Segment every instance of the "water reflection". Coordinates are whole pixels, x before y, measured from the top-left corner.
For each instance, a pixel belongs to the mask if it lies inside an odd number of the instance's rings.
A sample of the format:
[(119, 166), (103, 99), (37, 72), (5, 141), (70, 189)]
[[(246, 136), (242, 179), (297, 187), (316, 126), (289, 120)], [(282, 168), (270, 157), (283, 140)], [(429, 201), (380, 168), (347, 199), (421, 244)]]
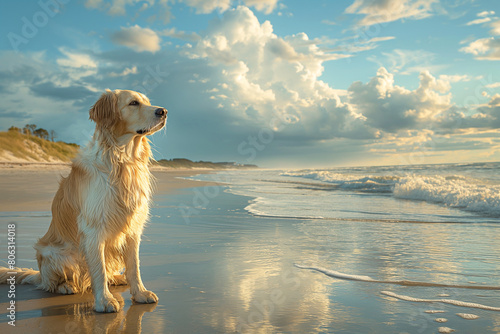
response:
[[(159, 304), (133, 305), (126, 287), (114, 287), (113, 294), (120, 300), (123, 310), (116, 314), (98, 314), (92, 311), (92, 296), (88, 294), (73, 296), (45, 295), (34, 296), (32, 291), (27, 291), (28, 298), (19, 297), (19, 326), (27, 332), (66, 333), (235, 333), (259, 333), (282, 332), (307, 333), (331, 332), (358, 333), (436, 332), (438, 324), (425, 311), (434, 306), (398, 300), (379, 294), (384, 289), (411, 296), (434, 299), (445, 292), (450, 298), (496, 306), (500, 305), (499, 292), (480, 293), (455, 289), (389, 286), (378, 284), (337, 280), (322, 274), (295, 268), (292, 264), (314, 265), (351, 274), (367, 275), (380, 280), (411, 280), (461, 284), (498, 284), (500, 238), (495, 225), (465, 224), (391, 224), (358, 222), (270, 219), (252, 217), (243, 212), (223, 211), (226, 200), (231, 209), (246, 206), (246, 198), (242, 204), (222, 193), (216, 203), (192, 217), (190, 225), (185, 225), (182, 218), (173, 214), (175, 208), (161, 208), (146, 230), (141, 250), (141, 267), (145, 285), (160, 297)], [(482, 311), (478, 320), (466, 321), (454, 315), (459, 311), (444, 305), (449, 327), (471, 332), (478, 328), (485, 332), (499, 332), (500, 320), (498, 313)], [(8, 324), (0, 323), (0, 332), (8, 332)], [(23, 258), (34, 258), (34, 252), (30, 247), (32, 253)], [(185, 203), (193, 200), (188, 195)], [(0, 308), (6, 310), (5, 301)], [(20, 292), (27, 286), (19, 286)]]
[(277, 228), (274, 230), (255, 233), (242, 233), (240, 237), (231, 242), (230, 250), (223, 253), (216, 270), (211, 273), (214, 277), (217, 298), (210, 303), (211, 308), (207, 310), (207, 304), (202, 304), (193, 311), (197, 314), (207, 314), (204, 320), (211, 328), (224, 332), (262, 333), (279, 332), (318, 332), (325, 328), (330, 328), (352, 320), (347, 308), (331, 300), (323, 277), (317, 275), (311, 276), (293, 267), (293, 263), (300, 255), (291, 242), (291, 237), (286, 230)]
[[(205, 220), (186, 226), (163, 225), (151, 235), (149, 245), (159, 242), (157, 248), (150, 246), (146, 262), (155, 264), (157, 279), (150, 283), (153, 290), (160, 291), (162, 287), (168, 291), (159, 292), (160, 303), (168, 312), (156, 310), (154, 317), (164, 318), (168, 325), (163, 332), (196, 333), (260, 333), (283, 332), (309, 333), (330, 332), (371, 332), (376, 333), (399, 332), (437, 332), (435, 317), (424, 312), (433, 306), (398, 300), (382, 295), (379, 291), (388, 290), (418, 297), (435, 299), (444, 293), (455, 299), (495, 305), (500, 301), (498, 292), (488, 292), (488, 301), (482, 301), (478, 293), (457, 289), (418, 287), (397, 287), (379, 284), (338, 280), (316, 273), (295, 268), (294, 263), (311, 264), (351, 274), (366, 275), (382, 280), (411, 280), (463, 284), (493, 284), (500, 266), (498, 261), (490, 261), (492, 265), (483, 265), (491, 256), (490, 252), (497, 248), (498, 237), (494, 236), (488, 239), (492, 227), (483, 226), (479, 228), (457, 224), (393, 224), (349, 222), (338, 221), (329, 225), (322, 221), (304, 221), (240, 218), (236, 215), (231, 221), (205, 213)], [(450, 306), (445, 306), (451, 326), (486, 328), (497, 319), (496, 315), (482, 314), (480, 319), (470, 323), (456, 316)], [(165, 237), (170, 245), (176, 242), (169, 254), (165, 254)]]
[[(117, 313), (97, 313), (93, 311), (93, 298), (91, 294), (65, 296), (54, 294), (47, 298), (22, 300), (18, 302), (16, 329), (25, 329), (24, 332), (53, 333), (142, 333), (142, 320), (145, 313), (153, 312), (158, 304), (133, 304), (129, 298), (125, 299), (122, 294), (129, 287), (112, 287), (111, 291), (120, 304), (122, 310)], [(3, 333), (11, 327), (4, 323), (0, 327)], [(164, 327), (160, 322), (157, 328), (161, 333)]]

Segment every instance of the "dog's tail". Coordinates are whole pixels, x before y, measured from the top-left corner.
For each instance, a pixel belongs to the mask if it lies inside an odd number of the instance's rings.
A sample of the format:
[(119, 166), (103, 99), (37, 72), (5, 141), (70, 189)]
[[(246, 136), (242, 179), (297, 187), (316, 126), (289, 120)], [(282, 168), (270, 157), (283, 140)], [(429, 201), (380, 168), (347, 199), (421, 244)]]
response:
[(0, 267), (0, 284), (12, 284), (15, 279), (15, 284), (30, 284), (37, 285), (41, 283), (41, 276), (39, 271), (31, 269), (25, 268), (15, 268), (11, 269), (4, 267)]

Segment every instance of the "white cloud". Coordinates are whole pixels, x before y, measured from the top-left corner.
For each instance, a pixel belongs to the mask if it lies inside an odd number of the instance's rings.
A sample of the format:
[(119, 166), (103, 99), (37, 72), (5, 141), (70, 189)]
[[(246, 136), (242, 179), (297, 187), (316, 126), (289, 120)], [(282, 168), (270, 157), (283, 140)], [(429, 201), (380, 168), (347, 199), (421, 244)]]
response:
[(467, 46), (460, 49), (461, 52), (473, 54), (477, 60), (500, 60), (500, 39), (494, 38), (493, 36), (489, 38), (484, 38), (476, 40), (472, 42)]
[(490, 33), (493, 35), (500, 35), (500, 20), (499, 20), (492, 22), (490, 25), (491, 28)]
[[(151, 10), (154, 10), (154, 14), (148, 17), (149, 21), (161, 20), (165, 23), (169, 22), (172, 16), (170, 8), (170, 4), (175, 3), (175, 0), (85, 0), (85, 7), (105, 11), (112, 16), (122, 16), (127, 15), (127, 8), (143, 3), (139, 10), (134, 9), (135, 18), (142, 12), (146, 12), (151, 13)], [(278, 5), (279, 0), (243, 0), (239, 1), (231, 0), (177, 0), (178, 3), (183, 3), (188, 6), (195, 9), (197, 14), (209, 14), (215, 11), (224, 12), (233, 7), (234, 3), (240, 2), (247, 6), (252, 7), (259, 11), (269, 14), (279, 7), (282, 9), (287, 7)]]
[(365, 42), (366, 43), (373, 43), (378, 42), (392, 40), (396, 38), (393, 36), (386, 36), (384, 37), (376, 37), (372, 38)]
[(68, 76), (69, 76), (74, 80), (78, 80), (83, 77), (91, 75), (95, 75), (98, 71), (98, 65), (97, 61), (87, 54), (75, 51), (71, 51), (68, 49), (62, 47), (58, 49), (64, 56), (55, 60), (57, 64), (66, 68), (65, 70)]
[(500, 125), (500, 93), (493, 96), (489, 102), (477, 108), (470, 109), (455, 106), (451, 101), (451, 94), (445, 94), (449, 89), (449, 82), (442, 79), (436, 80), (430, 73), (423, 72), (420, 76), (421, 82), (419, 88), (413, 91), (394, 85), (392, 76), (381, 68), (376, 76), (367, 84), (356, 83), (351, 86), (351, 98), (349, 102), (356, 106), (366, 117), (369, 124), (386, 130), (381, 140), (375, 141), (367, 146), (372, 153), (387, 157), (394, 155), (401, 161), (394, 161), (390, 163), (425, 163), (417, 160), (423, 159), (427, 162), (433, 161), (438, 162), (444, 159), (456, 160), (455, 153), (460, 150), (465, 160), (470, 159), (467, 155), (477, 157), (477, 153), (470, 153), (480, 151), (490, 156), (493, 148), (499, 148), (492, 139), (499, 136), (497, 129)]
[[(500, 94), (495, 94), (491, 99), (489, 103), (488, 104), (489, 107), (500, 107)], [(500, 114), (499, 115), (500, 117)]]
[(325, 20), (327, 19), (321, 21), (321, 23), (328, 25), (337, 25), (338, 23), (334, 21), (330, 20)]
[[(144, 87), (147, 94), (159, 105), (165, 105), (175, 116), (169, 134), (177, 138), (175, 151), (164, 149), (169, 154), (182, 154), (192, 152), (194, 158), (220, 159), (222, 153), (229, 159), (242, 159), (236, 153), (236, 144), (250, 136), (256, 136), (260, 130), (272, 128), (275, 140), (259, 156), (281, 153), (282, 150), (305, 152), (311, 147), (329, 147), (322, 152), (332, 154), (340, 143), (352, 140), (350, 148), (363, 152), (362, 144), (377, 142), (374, 152), (406, 150), (411, 153), (413, 147), (429, 143), (429, 138), (444, 130), (450, 133), (467, 130), (473, 133), (480, 128), (500, 127), (500, 95), (483, 105), (466, 108), (454, 106), (450, 92), (450, 83), (472, 80), (466, 75), (455, 74), (432, 76), (434, 54), (420, 50), (397, 50), (385, 54), (385, 59), (377, 59), (387, 70), (381, 68), (371, 80), (352, 84), (348, 91), (337, 90), (322, 80), (324, 62), (348, 56), (336, 54), (339, 50), (327, 49), (324, 45), (335, 45), (338, 41), (327, 42), (323, 39), (311, 39), (304, 33), (287, 36), (277, 36), (270, 22), (259, 21), (252, 11), (243, 6), (232, 10), (228, 9), (211, 23), (202, 35), (171, 29), (162, 28), (155, 33), (159, 40), (140, 45), (129, 40), (127, 47), (103, 52), (86, 52), (62, 49), (59, 59), (38, 61), (27, 67), (37, 57), (33, 57), (11, 72), (12, 61), (0, 63), (9, 84), (11, 73), (30, 69), (10, 88), (19, 90), (16, 94), (5, 93), (5, 84), (0, 83), (0, 96), (8, 103), (9, 109), (38, 110), (47, 113), (49, 106), (56, 110), (44, 115), (33, 113), (29, 115), (29, 121), (48, 120), (74, 125), (64, 138), (83, 137), (81, 127), (92, 129), (92, 124), (87, 121), (89, 107), (95, 100), (97, 93), (88, 98), (85, 94), (106, 88), (129, 88)], [(411, 74), (421, 71), (419, 88), (411, 90), (397, 84), (394, 74)], [(159, 49), (160, 39), (165, 36), (191, 41), (192, 47)], [(358, 47), (372, 47), (374, 43), (392, 40), (392, 36), (368, 38), (357, 42)], [(475, 49), (479, 57), (491, 54), (491, 44), (486, 49)], [(158, 82), (151, 78), (152, 72), (164, 73)], [(286, 121), (276, 125), (272, 120), (276, 117), (286, 117)], [(499, 84), (489, 81), (487, 88), (497, 88)], [(222, 145), (219, 149), (210, 148), (214, 142)], [(141, 36), (143, 28), (136, 26), (127, 29), (138, 29)], [(14, 103), (14, 99), (20, 100), (24, 97), (22, 105)], [(59, 99), (55, 105), (51, 96)], [(461, 46), (469, 47), (470, 41)]]
[(196, 41), (200, 39), (200, 36), (196, 33), (192, 32), (190, 33), (183, 31), (179, 31), (174, 27), (172, 28), (168, 28), (158, 33), (161, 35), (166, 36), (183, 40), (192, 41)]
[(420, 84), (418, 88), (412, 91), (400, 86), (394, 85), (394, 76), (382, 67), (377, 71), (377, 76), (372, 78), (368, 83), (355, 82), (349, 88), (350, 96), (349, 103), (353, 105), (359, 113), (366, 117), (368, 124), (375, 128), (390, 132), (396, 132), (401, 129), (412, 129), (425, 127), (435, 120), (438, 115), (451, 107), (451, 94), (448, 93), (451, 87), (448, 81), (434, 78), (428, 71), (420, 72)]
[[(392, 134), (397, 135), (401, 131), (416, 131), (423, 134), (427, 130), (437, 131), (442, 126), (448, 131), (459, 128), (453, 122), (464, 119), (464, 126), (478, 127), (487, 125), (455, 112), (450, 91), (451, 83), (472, 80), (468, 75), (442, 75), (436, 78), (427, 69), (432, 67), (433, 54), (420, 50), (396, 50), (392, 72), (382, 67), (368, 83), (355, 82), (349, 88), (347, 94), (334, 89), (321, 80), (324, 61), (337, 59), (338, 55), (325, 52), (318, 40), (310, 40), (305, 33), (282, 37), (276, 35), (270, 22), (260, 23), (253, 13), (246, 6), (225, 12), (222, 18), (212, 23), (204, 36), (192, 47), (183, 49), (190, 58), (208, 60), (217, 75), (210, 78), (210, 85), (216, 88), (210, 95), (213, 102), (233, 117), (235, 125), (265, 127), (273, 117), (286, 115), (291, 121), (277, 131), (276, 136), (284, 136), (293, 141), (318, 141), (339, 138), (375, 139)], [(393, 72), (408, 74), (419, 70), (420, 83), (417, 89), (411, 90), (395, 84)], [(468, 114), (481, 115), (478, 111), (471, 110)], [(376, 40), (387, 40), (391, 37)]]
[(500, 94), (496, 94), (491, 97), (490, 102), (480, 105), (478, 105), (473, 108), (458, 107), (454, 106), (450, 108), (447, 112), (439, 116), (436, 126), (442, 129), (450, 128), (454, 130), (451, 132), (465, 132), (463, 131), (473, 132), (479, 129), (498, 129), (500, 126)]
[(471, 80), (471, 77), (467, 75), (441, 75), (438, 77), (442, 80), (443, 80), (447, 81), (451, 83), (458, 82), (462, 82), (460, 81), (466, 82)]
[[(148, 17), (148, 21), (162, 20), (164, 23), (168, 23), (171, 18), (171, 13), (169, 4), (169, 0), (85, 0), (85, 7), (107, 12), (108, 15), (115, 16), (121, 16), (130, 15), (132, 20), (136, 19), (141, 13), (145, 12), (154, 13)], [(139, 4), (143, 5), (138, 9), (133, 8), (133, 13), (127, 13), (128, 7), (132, 7)]]
[(191, 7), (196, 8), (198, 14), (199, 13), (207, 14), (217, 10), (223, 12), (230, 8), (231, 4), (231, 0), (182, 0), (185, 4)]
[(427, 129), (421, 130), (401, 130), (394, 134), (386, 134), (383, 141), (368, 145), (370, 152), (377, 153), (401, 154), (407, 152), (418, 151), (418, 148), (422, 148), (432, 141), (435, 134), (434, 131)]
[(372, 148), (368, 151), (379, 156), (377, 160), (385, 164), (411, 164), (434, 163), (442, 163), (445, 161), (461, 161), (466, 162), (482, 160), (485, 158), (490, 161), (493, 155), (498, 156), (498, 135), (494, 132), (486, 130), (465, 131), (462, 133), (457, 133), (452, 137), (446, 135), (442, 135), (431, 130), (404, 130), (393, 136), (386, 136), (383, 141), (376, 142), (367, 146)]
[(383, 52), (381, 53), (383, 57), (373, 55), (367, 58), (369, 60), (376, 63), (380, 67), (385, 67), (391, 72), (407, 75), (413, 73), (419, 73), (425, 70), (433, 71), (434, 72), (439, 70), (444, 66), (434, 64), (435, 54), (432, 53), (425, 50), (413, 50), (395, 49), (390, 52)]
[(267, 14), (269, 14), (274, 11), (274, 10), (277, 6), (279, 0), (245, 0), (244, 3), (248, 6), (254, 7), (256, 10), (261, 11)]
[[(224, 12), (232, 7), (234, 0), (179, 0), (182, 2), (191, 7), (196, 9), (197, 13), (207, 14), (217, 10), (221, 12)], [(254, 7), (258, 11), (265, 12), (263, 13), (269, 14), (277, 8), (279, 0), (243, 0), (244, 5), (250, 7)]]
[(483, 11), (477, 14), (477, 16), (481, 18), (469, 22), (465, 25), (473, 25), (485, 23), (486, 23), (498, 18), (494, 18), (488, 17), (495, 14), (495, 12), (493, 11)]
[[(84, 5), (88, 8), (98, 9), (103, 10), (107, 10), (108, 14), (114, 16), (119, 16), (126, 15), (126, 10), (128, 6), (132, 6), (138, 3), (144, 3), (140, 10), (141, 11), (155, 4), (155, 0), (112, 0), (108, 1), (98, 0), (86, 0)], [(158, 1), (157, 5), (166, 5), (166, 1)]]
[(62, 66), (70, 67), (75, 68), (97, 68), (97, 63), (87, 54), (79, 53), (70, 51), (65, 48), (59, 48), (59, 51), (67, 57), (65, 58), (61, 58), (57, 59), (57, 63)]
[[(235, 1), (231, 0), (181, 0), (178, 2), (183, 2), (187, 5), (191, 7), (196, 9), (197, 13), (207, 14), (217, 10), (220, 12), (224, 12), (230, 9)], [(258, 11), (265, 12), (263, 13), (269, 14), (277, 8), (279, 0), (243, 0), (244, 5), (250, 7), (254, 7)]]
[(111, 39), (113, 43), (125, 46), (130, 48), (138, 52), (142, 52), (146, 51), (154, 53), (160, 49), (160, 43), (161, 41), (157, 34), (152, 30), (148, 28), (142, 28), (137, 25), (129, 27), (122, 27), (121, 30), (116, 32), (111, 35)]
[(491, 21), (491, 19), (490, 17), (486, 17), (484, 18), (478, 19), (471, 21), (466, 24), (467, 26), (479, 24), (486, 23)]
[[(59, 139), (73, 142), (81, 140), (90, 130), (87, 112), (82, 113), (80, 108), (75, 106), (88, 98), (94, 99), (95, 88), (80, 79), (86, 75), (79, 76), (75, 73), (96, 73), (96, 64), (80, 54), (63, 49), (59, 50), (68, 57), (56, 61), (49, 59), (42, 53), (27, 53), (21, 54), (10, 51), (0, 52), (0, 71), (3, 79), (0, 85), (0, 97), (4, 103), (0, 114), (2, 126), (6, 130), (10, 125), (23, 126), (28, 123), (33, 123), (40, 127), (50, 130), (56, 130)], [(89, 111), (90, 101), (85, 110)], [(14, 116), (4, 117), (10, 114)]]
[(422, 19), (432, 15), (432, 5), (438, 2), (437, 0), (383, 0), (379, 1), (365, 0), (356, 0), (347, 8), (344, 13), (364, 15), (364, 16), (357, 24), (361, 26), (369, 26), (375, 24), (380, 24), (394, 21), (402, 19)]
[(329, 40), (325, 38), (318, 39), (320, 40), (317, 42), (325, 45), (331, 44), (335, 46), (329, 49), (330, 51), (345, 52), (347, 53), (346, 56), (350, 56), (352, 54), (372, 50), (378, 47), (377, 43), (392, 40), (396, 38), (393, 36), (389, 36), (371, 37), (372, 34), (367, 34), (362, 32), (352, 36), (338, 40)]
[[(346, 136), (363, 131), (363, 136), (373, 136), (373, 132), (366, 128), (362, 119), (340, 100), (338, 92), (319, 79), (323, 72), (323, 62), (347, 56), (324, 51), (315, 40), (310, 40), (304, 32), (282, 38), (275, 35), (271, 24), (267, 21), (261, 24), (251, 10), (242, 6), (235, 9), (227, 11), (220, 20), (213, 22), (207, 32), (193, 48), (186, 48), (185, 52), (189, 57), (207, 59), (220, 75), (214, 82), (218, 82), (218, 94), (212, 96), (223, 107), (235, 114), (243, 123), (250, 122), (259, 126), (264, 126), (275, 117), (285, 115), (291, 120), (283, 133), (294, 133), (303, 138)], [(325, 131), (318, 131), (318, 128), (325, 128)]]
[(489, 84), (484, 87), (491, 88), (496, 88), (500, 87), (500, 82), (494, 82), (496, 83)]
[(137, 68), (138, 67), (134, 66), (130, 68), (125, 68), (122, 72), (118, 73), (114, 72), (110, 72), (110, 74), (108, 74), (112, 77), (123, 77), (132, 74), (137, 74)]
[[(500, 60), (500, 39), (495, 37), (490, 37), (488, 38), (482, 38), (474, 40), (469, 39), (461, 42), (460, 44), (469, 44), (459, 49), (462, 52), (472, 54), (479, 60)], [(500, 19), (497, 17), (489, 17), (490, 15), (494, 15), (495, 11), (484, 11), (477, 14), (477, 16), (482, 18), (466, 23), (469, 25), (491, 22), (489, 25), (491, 27), (490, 34), (494, 36), (496, 35), (500, 35)]]
[[(231, 89), (233, 93), (232, 98), (234, 99), (233, 104), (234, 105), (248, 104), (253, 106), (271, 103), (277, 99), (272, 89), (266, 89), (258, 83), (250, 81), (247, 75), (249, 71), (249, 69), (244, 62), (240, 61), (237, 65), (228, 70), (223, 70), (223, 75), (233, 84)], [(219, 95), (223, 99), (228, 98), (224, 95)]]
[(108, 13), (113, 16), (124, 15), (126, 14), (126, 10), (125, 6), (134, 4), (138, 2), (137, 0), (114, 0), (109, 8)]
[(479, 17), (484, 17), (492, 15), (495, 15), (495, 11), (483, 11), (479, 13), (476, 15)]

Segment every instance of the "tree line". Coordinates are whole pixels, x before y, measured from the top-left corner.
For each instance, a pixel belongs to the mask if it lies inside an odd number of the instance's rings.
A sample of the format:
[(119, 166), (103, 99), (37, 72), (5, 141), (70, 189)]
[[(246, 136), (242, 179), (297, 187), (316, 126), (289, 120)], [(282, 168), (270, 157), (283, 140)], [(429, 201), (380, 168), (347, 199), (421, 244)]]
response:
[(33, 135), (43, 139), (52, 141), (53, 143), (57, 135), (55, 131), (54, 130), (46, 131), (48, 130), (41, 128), (37, 128), (36, 124), (26, 124), (22, 129), (15, 126), (11, 126), (8, 130), (9, 131), (14, 131), (25, 134), (29, 136)]

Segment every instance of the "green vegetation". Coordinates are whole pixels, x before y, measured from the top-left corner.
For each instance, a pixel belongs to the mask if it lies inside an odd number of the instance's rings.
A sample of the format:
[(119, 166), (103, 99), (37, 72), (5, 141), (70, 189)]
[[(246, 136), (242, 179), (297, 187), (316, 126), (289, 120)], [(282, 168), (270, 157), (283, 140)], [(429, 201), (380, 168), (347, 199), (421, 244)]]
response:
[[(52, 129), (50, 132), (44, 129), (38, 128), (33, 124), (28, 124), (22, 129), (13, 126), (7, 131), (0, 131), (0, 156), (10, 152), (14, 157), (25, 160), (32, 160), (42, 162), (47, 162), (57, 160), (64, 162), (70, 162), (77, 154), (79, 149), (79, 145), (72, 143), (67, 143), (60, 141), (54, 143), (55, 133)], [(231, 162), (213, 162), (199, 161), (195, 162), (187, 159), (174, 159), (168, 160), (162, 159), (153, 164), (168, 168), (187, 169), (197, 168), (214, 169), (255, 168), (258, 167), (255, 165), (244, 165)]]
[[(23, 134), (19, 128), (12, 127), (6, 132), (0, 132), (0, 156), (5, 152), (11, 152), (12, 155), (20, 159), (31, 159), (42, 162), (49, 161), (56, 159), (65, 162), (70, 162), (77, 154), (79, 147), (77, 144), (67, 143), (61, 141), (57, 142), (49, 141), (48, 138), (50, 133), (43, 129), (37, 129), (41, 131), (30, 129)], [(35, 133), (41, 134), (42, 138), (36, 135)], [(52, 139), (56, 136), (54, 131)], [(44, 136), (46, 132), (48, 136)]]
[(46, 129), (40, 128), (37, 129), (37, 126), (34, 124), (26, 124), (24, 128), (23, 129), (17, 128), (19, 127), (11, 126), (8, 130), (8, 131), (19, 132), (25, 134), (29, 136), (33, 135), (46, 140), (50, 139), (53, 143), (56, 136), (56, 132), (53, 130), (47, 131)]

